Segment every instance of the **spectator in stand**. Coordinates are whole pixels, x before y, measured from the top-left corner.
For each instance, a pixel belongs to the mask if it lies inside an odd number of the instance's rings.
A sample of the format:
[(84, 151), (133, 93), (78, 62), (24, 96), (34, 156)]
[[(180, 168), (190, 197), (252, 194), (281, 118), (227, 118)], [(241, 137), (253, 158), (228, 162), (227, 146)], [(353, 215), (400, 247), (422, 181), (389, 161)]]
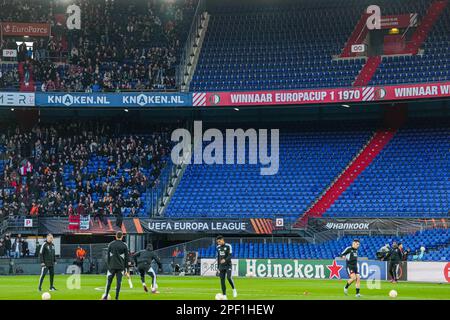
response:
[(16, 259), (21, 257), (22, 249), (22, 242), (20, 237), (19, 236), (15, 238), (11, 248), (11, 257), (15, 258)]
[(6, 252), (4, 238), (0, 238), (0, 258), (4, 258), (6, 256)]
[(39, 205), (35, 202), (33, 202), (31, 207), (29, 215), (32, 217), (35, 217), (39, 215)]
[(28, 241), (27, 243), (26, 239), (21, 239), (22, 255), (22, 257), (27, 257), (29, 256), (29, 252)]
[(11, 236), (10, 234), (6, 234), (4, 239), (6, 256), (9, 257), (11, 256), (11, 249), (12, 247)]

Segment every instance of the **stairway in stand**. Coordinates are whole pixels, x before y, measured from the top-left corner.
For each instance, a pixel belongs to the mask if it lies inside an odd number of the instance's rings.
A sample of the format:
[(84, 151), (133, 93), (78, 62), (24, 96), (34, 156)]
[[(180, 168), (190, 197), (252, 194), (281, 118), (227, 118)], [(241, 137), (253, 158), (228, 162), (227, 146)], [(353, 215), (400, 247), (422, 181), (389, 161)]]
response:
[(35, 90), (35, 84), (33, 74), (33, 69), (31, 65), (29, 65), (28, 70), (28, 79), (26, 79), (26, 72), (25, 68), (26, 64), (23, 62), (19, 62), (18, 66), (19, 80), (19, 86), (20, 86), (19, 90), (22, 92), (34, 92)]

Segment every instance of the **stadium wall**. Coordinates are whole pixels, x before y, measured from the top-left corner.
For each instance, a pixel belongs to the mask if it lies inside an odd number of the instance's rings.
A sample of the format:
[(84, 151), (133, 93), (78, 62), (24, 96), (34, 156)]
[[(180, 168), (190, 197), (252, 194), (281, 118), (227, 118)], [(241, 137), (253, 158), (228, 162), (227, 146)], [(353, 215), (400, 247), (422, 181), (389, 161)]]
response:
[[(300, 260), (278, 259), (233, 259), (233, 275), (243, 277), (268, 278), (322, 279), (348, 279), (347, 273), (344, 260)], [(450, 283), (450, 262), (405, 262), (402, 262), (399, 273), (401, 281), (444, 283)], [(358, 263), (361, 276), (361, 279), (369, 281), (380, 280), (385, 281), (390, 279), (388, 272), (389, 263), (385, 261), (367, 260), (360, 259)], [(201, 276), (216, 276), (217, 266), (217, 259), (201, 259)]]
[(13, 107), (125, 107), (135, 108), (142, 107), (213, 107), (228, 106), (233, 107), (256, 106), (300, 105), (335, 104), (417, 100), (450, 97), (450, 82), (443, 82), (377, 86), (370, 86), (347, 88), (287, 90), (282, 90), (235, 92), (154, 93), (142, 92), (120, 93), (37, 93), (15, 92), (0, 92), (0, 106)]

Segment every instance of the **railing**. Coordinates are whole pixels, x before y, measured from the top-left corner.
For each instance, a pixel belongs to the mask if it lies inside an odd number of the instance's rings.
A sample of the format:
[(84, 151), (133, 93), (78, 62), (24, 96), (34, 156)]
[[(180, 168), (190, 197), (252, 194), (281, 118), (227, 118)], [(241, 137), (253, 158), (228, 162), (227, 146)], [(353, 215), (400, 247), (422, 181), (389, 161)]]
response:
[[(314, 243), (320, 243), (322, 242), (341, 238), (348, 235), (362, 235), (375, 236), (388, 235), (399, 236), (404, 234), (408, 234), (432, 228), (449, 228), (450, 222), (447, 218), (437, 219), (409, 218), (395, 218), (400, 220), (403, 219), (406, 221), (399, 226), (385, 229), (353, 230), (322, 230), (317, 228), (313, 225), (308, 225), (304, 234), (314, 239)], [(365, 218), (356, 218), (356, 220), (362, 220)], [(371, 220), (371, 218), (367, 218), (367, 222)], [(409, 221), (415, 223), (406, 223)], [(338, 219), (346, 219), (340, 217)], [(351, 217), (347, 220), (351, 221)]]
[[(133, 89), (119, 89), (103, 90), (99, 92), (102, 93), (106, 93), (104, 92), (113, 93), (121, 93), (126, 92), (130, 93), (145, 92), (150, 92), (165, 93), (163, 92), (171, 93), (175, 93), (180, 91), (176, 88), (167, 88), (163, 89), (139, 89), (141, 90)], [(94, 92), (91, 90), (70, 90), (70, 91), (62, 89), (56, 90), (57, 89), (53, 90), (46, 91), (43, 93), (56, 93), (60, 92), (69, 93), (100, 93), (98, 92)], [(38, 89), (37, 87), (38, 91), (36, 92), (43, 92)]]
[(81, 246), (86, 252), (86, 258), (91, 260), (94, 259), (104, 259), (105, 250), (108, 246), (108, 243), (98, 243), (94, 244), (61, 244), (60, 257), (69, 259), (71, 258), (75, 259), (78, 246)]
[[(215, 246), (215, 236), (210, 236), (212, 237), (203, 238), (175, 245), (170, 246), (156, 250), (155, 249), (155, 253), (162, 259), (171, 258), (177, 258), (184, 257), (185, 253), (192, 251), (197, 251), (200, 249), (205, 249), (211, 246)], [(275, 243), (279, 244), (304, 243), (306, 242), (304, 238), (298, 237), (249, 237), (245, 238), (237, 237), (225, 237), (227, 242), (227, 243), (234, 244), (238, 243), (241, 244), (251, 243), (252, 244), (270, 244)], [(173, 254), (178, 251), (177, 255)]]
[(190, 54), (191, 54), (190, 50), (194, 43), (195, 43), (195, 39), (197, 35), (197, 29), (201, 26), (202, 20), (202, 14), (206, 7), (206, 0), (200, 0), (197, 6), (186, 42), (180, 58), (180, 62), (176, 70), (176, 82), (178, 87), (181, 88), (182, 83), (184, 76), (185, 68), (189, 59)]
[(177, 166), (169, 159), (166, 166), (162, 169), (156, 185), (150, 189), (151, 195), (151, 203), (149, 204), (150, 210), (149, 217), (159, 217), (161, 210), (164, 206), (164, 199), (168, 194), (168, 189), (171, 185), (173, 176), (176, 174)]
[[(53, 62), (54, 63), (67, 63), (69, 58), (69, 52), (67, 51), (62, 51), (58, 53), (55, 55), (49, 55), (48, 50), (44, 50), (46, 52), (43, 57), (36, 58), (36, 52), (34, 52), (33, 60), (38, 61), (44, 60)], [(0, 59), (0, 63), (18, 63), (18, 57), (3, 57)]]
[[(16, 216), (9, 216), (4, 218), (0, 222), (1, 223), (0, 228), (0, 235), (1, 235), (7, 232), (11, 232), (16, 234), (20, 233), (25, 234), (36, 234), (38, 227), (38, 220), (36, 217)], [(28, 226), (25, 226), (25, 219), (32, 219), (32, 225)]]

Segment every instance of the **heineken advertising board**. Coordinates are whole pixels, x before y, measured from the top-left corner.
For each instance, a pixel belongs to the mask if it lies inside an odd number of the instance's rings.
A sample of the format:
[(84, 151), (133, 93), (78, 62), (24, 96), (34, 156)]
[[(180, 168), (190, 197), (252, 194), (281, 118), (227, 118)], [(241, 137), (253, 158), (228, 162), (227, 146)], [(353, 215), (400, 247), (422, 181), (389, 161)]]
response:
[[(239, 276), (251, 277), (274, 278), (293, 278), (316, 279), (347, 279), (348, 275), (346, 269), (344, 260), (302, 260), (280, 259), (239, 259)], [(386, 262), (367, 260), (361, 260), (357, 262), (362, 279), (374, 279), (387, 280)]]

